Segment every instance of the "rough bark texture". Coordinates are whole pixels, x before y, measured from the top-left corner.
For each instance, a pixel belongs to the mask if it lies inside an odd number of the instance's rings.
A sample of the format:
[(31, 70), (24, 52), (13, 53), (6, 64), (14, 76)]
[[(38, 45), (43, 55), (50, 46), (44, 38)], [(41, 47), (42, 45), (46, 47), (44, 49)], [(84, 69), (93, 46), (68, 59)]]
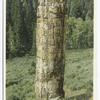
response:
[(35, 89), (37, 100), (63, 100), (64, 96), (63, 84), (64, 78), (64, 3), (65, 5), (64, 0), (38, 0), (37, 17), (37, 31), (36, 36), (37, 54), (36, 71)]

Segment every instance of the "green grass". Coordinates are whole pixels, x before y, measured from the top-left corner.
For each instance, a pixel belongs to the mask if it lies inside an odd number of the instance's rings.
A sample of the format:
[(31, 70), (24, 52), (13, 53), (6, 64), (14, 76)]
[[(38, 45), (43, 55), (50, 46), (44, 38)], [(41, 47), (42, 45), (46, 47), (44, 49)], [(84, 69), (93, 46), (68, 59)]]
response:
[[(67, 50), (66, 53), (66, 60), (65, 73), (65, 77), (64, 88), (66, 97), (69, 96), (78, 94), (78, 91), (80, 94), (82, 90), (85, 90), (87, 95), (88, 95), (92, 96), (93, 82), (93, 50), (91, 49), (82, 49), (78, 50)], [(35, 100), (34, 84), (35, 72), (35, 57), (31, 56), (26, 56), (22, 57), (17, 57), (12, 59), (8, 59), (7, 61), (6, 74), (6, 97), (7, 99), (5, 100)]]
[(65, 84), (64, 86), (66, 93), (67, 96), (72, 94), (73, 96), (73, 92), (75, 96), (77, 92), (76, 92), (78, 89), (79, 93), (79, 94), (82, 92), (80, 91), (85, 89), (87, 96), (91, 96), (92, 95), (93, 87), (93, 50), (91, 49), (82, 49), (84, 50), (80, 49), (82, 50), (70, 50), (66, 51), (66, 60), (65, 75), (65, 80), (64, 84)]

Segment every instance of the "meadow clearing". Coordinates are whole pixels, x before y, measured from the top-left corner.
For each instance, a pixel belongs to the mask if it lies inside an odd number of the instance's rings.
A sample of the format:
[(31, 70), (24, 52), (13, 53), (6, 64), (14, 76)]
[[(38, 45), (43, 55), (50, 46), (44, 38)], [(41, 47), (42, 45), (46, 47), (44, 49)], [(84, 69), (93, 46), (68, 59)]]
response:
[[(65, 73), (64, 78), (65, 78), (64, 82), (65, 98), (69, 100), (89, 100), (93, 100), (93, 80), (93, 49), (77, 49), (75, 50), (66, 50), (65, 57)], [(20, 57), (16, 57), (12, 59), (7, 59), (6, 62), (6, 100), (35, 100), (34, 84), (35, 74), (35, 64), (36, 66), (35, 60), (35, 56), (25, 55), (27, 56)], [(83, 94), (84, 95), (89, 98), (88, 99), (84, 98)], [(76, 98), (79, 95), (82, 97)], [(74, 98), (71, 98), (72, 97)], [(80, 98), (82, 99), (79, 99)]]

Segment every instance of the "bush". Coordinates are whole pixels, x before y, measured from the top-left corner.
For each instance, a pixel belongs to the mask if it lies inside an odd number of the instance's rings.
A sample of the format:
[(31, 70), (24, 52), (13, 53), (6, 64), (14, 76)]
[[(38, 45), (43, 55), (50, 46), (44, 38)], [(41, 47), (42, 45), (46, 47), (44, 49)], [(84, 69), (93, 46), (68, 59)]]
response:
[(73, 17), (70, 17), (67, 21), (67, 29), (66, 36), (67, 34), (66, 43), (66, 48), (69, 49), (85, 48), (92, 48), (93, 46), (93, 21), (90, 19), (86, 19), (88, 20), (83, 21), (83, 19), (79, 18), (77, 19)]

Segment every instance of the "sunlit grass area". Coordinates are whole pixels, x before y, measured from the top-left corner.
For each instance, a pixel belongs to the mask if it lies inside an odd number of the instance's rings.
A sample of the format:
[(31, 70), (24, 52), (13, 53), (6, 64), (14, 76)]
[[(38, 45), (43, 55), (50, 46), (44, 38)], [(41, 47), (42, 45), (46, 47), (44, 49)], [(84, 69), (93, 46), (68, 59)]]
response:
[[(66, 50), (66, 55), (65, 53), (66, 61), (65, 72), (65, 76), (64, 87), (66, 99), (68, 97), (82, 95), (81, 98), (84, 98), (82, 97), (85, 93), (85, 96), (87, 96), (92, 100), (93, 83), (93, 49), (81, 49), (77, 50)], [(6, 96), (7, 100), (35, 100), (34, 84), (35, 72), (35, 58), (36, 57), (27, 55), (23, 57), (17, 57), (12, 59), (8, 59), (7, 61), (6, 72)], [(67, 100), (74, 100), (74, 98), (70, 99)], [(79, 99), (82, 100), (87, 100), (85, 99)], [(76, 100), (78, 100), (77, 98)]]

